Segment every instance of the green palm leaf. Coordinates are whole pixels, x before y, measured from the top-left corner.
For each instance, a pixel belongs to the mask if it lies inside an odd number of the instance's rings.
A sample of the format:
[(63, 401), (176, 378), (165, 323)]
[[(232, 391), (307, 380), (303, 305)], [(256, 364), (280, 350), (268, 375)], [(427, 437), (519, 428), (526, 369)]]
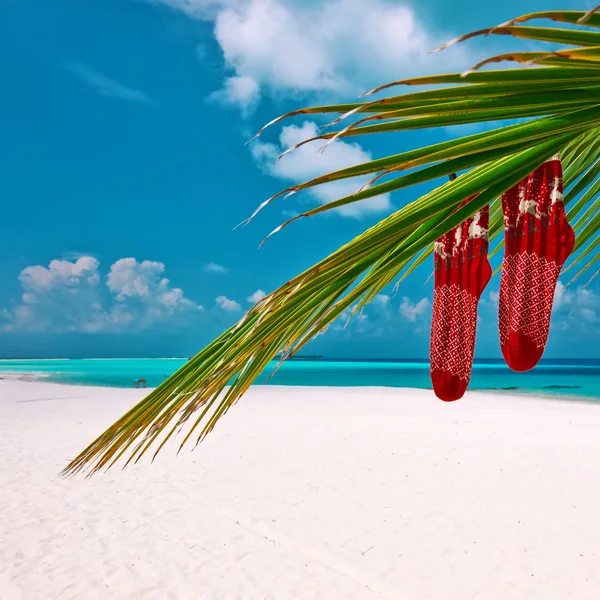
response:
[[(518, 68), (437, 75), (400, 80), (372, 90), (369, 94), (400, 86), (446, 86), (368, 101), (300, 109), (273, 121), (300, 115), (337, 115), (328, 127), (340, 126), (317, 137), (327, 144), (343, 137), (525, 118), (529, 120), (369, 161), (295, 185), (265, 201), (250, 218), (281, 196), (340, 180), (356, 179), (357, 193), (312, 209), (278, 227), (273, 234), (290, 223), (372, 197), (444, 178), (451, 172), (463, 172), (454, 182), (445, 181), (413, 202), (407, 204), (258, 302), (238, 323), (228, 329), (108, 429), (65, 468), (65, 474), (86, 470), (93, 472), (120, 462), (138, 461), (151, 447), (155, 453), (178, 434), (180, 447), (190, 440), (201, 441), (279, 353), (288, 358), (340, 317), (360, 310), (391, 283), (401, 281), (430, 257), (433, 242), (482, 207), (491, 203), (490, 238), (502, 235), (501, 195), (555, 153), (560, 151), (564, 166), (565, 200), (579, 237), (569, 268), (583, 261), (579, 274), (591, 268), (600, 257), (600, 188), (597, 177), (600, 172), (600, 32), (576, 27), (584, 20), (587, 27), (600, 28), (600, 14), (577, 11), (550, 11), (522, 16), (502, 25), (463, 36), (444, 46), (481, 35), (500, 35), (572, 47), (564, 49), (506, 54), (483, 61), (480, 65), (505, 60), (528, 64)], [(569, 29), (522, 26), (531, 19), (545, 19), (577, 26)], [(464, 207), (461, 202), (477, 193), (477, 197)], [(501, 239), (492, 254), (503, 248)]]

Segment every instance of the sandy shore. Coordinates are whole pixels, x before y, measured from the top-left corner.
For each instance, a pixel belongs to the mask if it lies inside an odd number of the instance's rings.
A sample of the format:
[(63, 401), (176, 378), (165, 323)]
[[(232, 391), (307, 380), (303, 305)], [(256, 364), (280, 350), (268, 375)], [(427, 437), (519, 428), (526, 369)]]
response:
[(5, 379), (0, 382), (0, 599), (5, 600), (105, 599), (192, 600), (382, 599), (439, 600), (596, 599), (600, 597), (600, 405), (472, 393), (456, 404), (444, 405), (426, 391), (374, 388), (255, 388), (236, 406), (198, 449), (178, 456), (168, 447), (153, 465), (143, 464), (86, 478), (62, 479), (56, 475), (66, 462), (145, 393), (141, 390), (89, 388)]

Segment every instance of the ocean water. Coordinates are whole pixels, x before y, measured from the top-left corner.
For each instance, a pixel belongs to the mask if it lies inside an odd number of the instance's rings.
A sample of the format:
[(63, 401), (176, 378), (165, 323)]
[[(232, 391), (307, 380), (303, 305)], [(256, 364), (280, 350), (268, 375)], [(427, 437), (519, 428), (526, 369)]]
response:
[[(431, 389), (428, 360), (292, 360), (284, 363), (272, 378), (265, 380), (277, 363), (272, 364), (256, 382), (270, 385), (311, 386), (373, 386), (406, 387)], [(600, 359), (564, 359), (560, 360), (542, 360), (537, 367), (527, 373), (516, 373), (510, 370), (502, 360), (479, 360), (475, 362), (469, 389), (474, 390), (501, 390), (513, 393), (554, 395), (600, 400)], [(149, 387), (157, 386), (186, 362), (186, 359), (167, 358), (163, 359), (72, 359), (50, 360), (0, 360), (0, 372), (27, 372), (36, 373), (50, 381), (61, 383), (116, 387), (131, 387), (134, 379), (140, 377), (146, 379)]]

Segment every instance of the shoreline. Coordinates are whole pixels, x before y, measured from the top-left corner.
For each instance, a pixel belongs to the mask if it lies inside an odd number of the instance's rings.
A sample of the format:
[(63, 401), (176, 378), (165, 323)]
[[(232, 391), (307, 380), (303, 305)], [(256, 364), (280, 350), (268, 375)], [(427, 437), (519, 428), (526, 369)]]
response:
[[(600, 399), (585, 395), (579, 396), (574, 394), (546, 393), (542, 391), (524, 388), (520, 391), (511, 389), (490, 388), (486, 389), (476, 388), (468, 388), (467, 393), (474, 393), (486, 395), (507, 396), (518, 398), (534, 398), (540, 400), (548, 400), (561, 402), (600, 405)], [(127, 386), (95, 385), (84, 383), (51, 380), (52, 373), (40, 372), (0, 371), (0, 380), (15, 381), (22, 381), (30, 383), (43, 382), (50, 385), (110, 390), (126, 390), (135, 388)], [(392, 386), (378, 386), (374, 385), (364, 386), (307, 386), (270, 384), (266, 385), (254, 384), (251, 388), (270, 388), (328, 390), (366, 389), (385, 390), (399, 390), (428, 392), (433, 395), (432, 388), (427, 388)], [(156, 387), (137, 388), (147, 394)]]
[[(31, 382), (42, 381), (46, 379), (52, 375), (51, 373), (43, 372), (32, 372), (10, 371), (0, 371), (0, 380), (15, 381), (22, 381)], [(47, 383), (56, 383), (54, 382), (48, 381)], [(62, 385), (69, 385), (67, 382)]]

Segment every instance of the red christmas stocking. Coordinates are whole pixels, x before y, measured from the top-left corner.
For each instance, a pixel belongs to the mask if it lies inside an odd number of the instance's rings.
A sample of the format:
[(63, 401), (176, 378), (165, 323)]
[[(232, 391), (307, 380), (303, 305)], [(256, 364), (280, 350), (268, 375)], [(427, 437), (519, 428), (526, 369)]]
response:
[(463, 396), (470, 379), (474, 353), (477, 318), (477, 308), (480, 297), (491, 276), (491, 268), (487, 257), (488, 245), (489, 210), (487, 206), (435, 242), (434, 265), (435, 270), (433, 308), (430, 349), (430, 369), (434, 392), (443, 401), (456, 401)]
[(554, 294), (561, 268), (574, 247), (574, 233), (567, 221), (564, 207), (561, 163), (557, 154), (538, 168), (525, 179), (505, 193), (502, 199), (505, 227), (505, 254), (501, 278), (499, 308), (499, 325), (501, 350), (508, 366), (515, 371), (525, 371), (534, 367), (542, 356), (548, 336)]

